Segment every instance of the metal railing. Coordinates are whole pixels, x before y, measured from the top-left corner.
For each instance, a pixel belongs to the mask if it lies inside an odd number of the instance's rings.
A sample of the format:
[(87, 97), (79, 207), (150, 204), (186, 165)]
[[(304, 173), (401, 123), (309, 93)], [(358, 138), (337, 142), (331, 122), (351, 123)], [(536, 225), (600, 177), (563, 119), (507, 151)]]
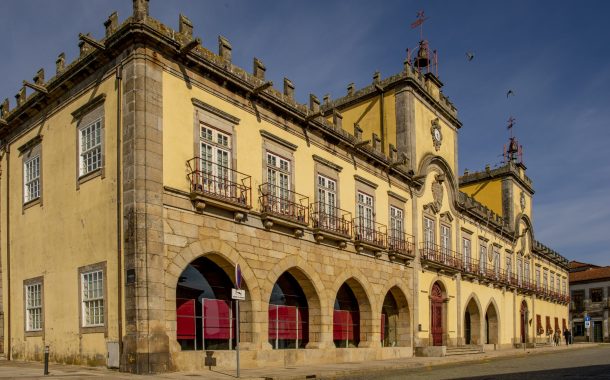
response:
[(452, 267), (458, 270), (462, 269), (463, 265), (462, 261), (457, 253), (447, 248), (442, 247), (439, 245), (429, 242), (420, 242), (420, 254), (422, 259), (430, 261)]
[(396, 252), (405, 255), (412, 256), (414, 255), (413, 250), (413, 238), (411, 235), (407, 234), (401, 230), (395, 229), (390, 229), (388, 237), (388, 250)]
[(269, 183), (265, 183), (259, 186), (259, 201), (261, 212), (274, 215), (281, 218), (306, 225), (308, 224), (309, 197), (303, 195), (281, 187)]
[(199, 194), (235, 204), (246, 207), (251, 207), (251, 177), (230, 168), (196, 157), (195, 157), (187, 161), (187, 165), (189, 169), (188, 177), (190, 184), (190, 192)]
[(348, 237), (351, 237), (352, 227), (352, 220), (351, 213), (336, 207), (321, 202), (317, 202), (310, 205), (310, 212), (313, 228), (323, 230)]
[(354, 238), (357, 242), (361, 242), (370, 244), (385, 248), (387, 245), (387, 226), (381, 224), (369, 219), (361, 218), (354, 218), (353, 221)]

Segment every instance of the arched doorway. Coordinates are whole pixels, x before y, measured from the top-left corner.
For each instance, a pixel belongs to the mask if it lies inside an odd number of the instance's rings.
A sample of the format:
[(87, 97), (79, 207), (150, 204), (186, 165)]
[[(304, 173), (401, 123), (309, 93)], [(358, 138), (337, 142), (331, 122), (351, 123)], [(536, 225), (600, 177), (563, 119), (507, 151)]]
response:
[(528, 315), (528, 306), (525, 300), (523, 300), (521, 304), (520, 311), (520, 342), (523, 343), (527, 343), (527, 324), (529, 316)]
[(274, 285), (269, 302), (268, 316), (269, 320), (269, 342), (274, 349), (300, 348), (304, 348), (309, 340), (309, 311), (307, 299), (301, 287), (293, 275), (285, 271), (278, 279)]
[(464, 315), (464, 342), (466, 345), (473, 344), (481, 344), (480, 333), (481, 335), (481, 314), (478, 306), (474, 298), (471, 298), (466, 307)]
[(231, 290), (234, 286), (233, 282), (222, 268), (211, 260), (205, 257), (200, 257), (189, 264), (179, 276), (176, 291), (176, 306), (177, 340), (183, 350), (226, 350), (235, 348), (235, 311), (231, 297)]
[(445, 300), (443, 289), (439, 282), (435, 282), (432, 287), (430, 298), (430, 328), (432, 343), (433, 346), (442, 346), (443, 342), (444, 328), (443, 330), (444, 320), (444, 298)]
[(494, 304), (490, 303), (487, 309), (485, 316), (485, 344), (499, 344), (499, 332), (498, 313)]
[(333, 340), (337, 348), (357, 347), (360, 340), (360, 310), (357, 299), (352, 289), (346, 282), (340, 287), (335, 300), (333, 316)]
[(410, 321), (408, 305), (406, 297), (401, 289), (394, 285), (387, 293), (382, 306), (381, 323), (381, 341), (382, 347), (397, 347), (395, 346), (405, 347), (410, 345), (410, 336), (409, 321)]

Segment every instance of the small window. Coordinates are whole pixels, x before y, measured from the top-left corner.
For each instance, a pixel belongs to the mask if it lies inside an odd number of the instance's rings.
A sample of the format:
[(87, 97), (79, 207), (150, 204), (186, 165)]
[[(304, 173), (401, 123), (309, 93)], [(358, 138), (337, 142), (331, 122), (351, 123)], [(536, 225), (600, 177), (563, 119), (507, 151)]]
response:
[(451, 229), (448, 225), (441, 224), (440, 227), (441, 247), (442, 253), (446, 255), (450, 254), (451, 246)]
[(24, 203), (27, 203), (39, 198), (40, 196), (40, 157), (41, 156), (37, 155), (24, 162), (24, 168), (23, 172), (24, 178)]
[(487, 248), (485, 243), (481, 243), (480, 246), (480, 262), (479, 262), (481, 274), (482, 273), (486, 274), (487, 270), (487, 259), (488, 261), (487, 252)]
[(590, 290), (590, 294), (591, 302), (602, 302), (603, 298), (603, 289), (601, 288), (595, 288)]
[(102, 168), (102, 128), (101, 119), (98, 120), (79, 129), (79, 173), (81, 177)]
[(26, 306), (26, 331), (42, 331), (42, 283), (34, 283), (25, 286), (25, 294), (26, 298), (25, 302)]
[(428, 248), (432, 249), (435, 243), (435, 222), (432, 218), (424, 217), (424, 240), (426, 248)]
[(84, 327), (104, 326), (104, 287), (103, 270), (98, 270), (81, 274), (82, 304), (82, 323)]
[(470, 240), (466, 238), (462, 238), (462, 249), (464, 260), (464, 264), (470, 271), (472, 270), (471, 265), (472, 265), (471, 254), (471, 242)]

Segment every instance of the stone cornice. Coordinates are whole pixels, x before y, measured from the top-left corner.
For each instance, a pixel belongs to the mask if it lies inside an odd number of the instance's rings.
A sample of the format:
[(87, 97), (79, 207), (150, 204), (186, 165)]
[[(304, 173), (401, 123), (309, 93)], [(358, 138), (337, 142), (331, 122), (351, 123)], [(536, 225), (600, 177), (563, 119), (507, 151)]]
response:
[(501, 167), (491, 170), (469, 173), (464, 175), (459, 178), (459, 182), (460, 186), (465, 185), (473, 184), (486, 181), (497, 178), (503, 178), (509, 176), (513, 178), (532, 195), (535, 193), (531, 179), (524, 175), (524, 178), (521, 178), (517, 167), (522, 164), (509, 163)]
[(240, 121), (240, 119), (219, 109), (204, 102), (200, 100), (195, 98), (191, 98), (192, 104), (197, 107), (201, 109), (217, 116), (237, 125)]
[(312, 157), (314, 161), (318, 163), (328, 167), (338, 172), (342, 172), (342, 168), (341, 166), (334, 163), (319, 156), (313, 153)]

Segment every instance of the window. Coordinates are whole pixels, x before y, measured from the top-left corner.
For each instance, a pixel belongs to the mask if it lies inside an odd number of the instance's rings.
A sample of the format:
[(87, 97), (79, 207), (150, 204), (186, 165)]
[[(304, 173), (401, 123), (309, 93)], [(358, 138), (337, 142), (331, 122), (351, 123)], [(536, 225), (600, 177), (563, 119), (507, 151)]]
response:
[(325, 213), (330, 216), (336, 216), (337, 198), (336, 191), (337, 193), (337, 186), (336, 181), (322, 175), (318, 175), (318, 200), (324, 208)]
[(203, 178), (203, 182), (204, 190), (216, 194), (221, 194), (226, 195), (227, 190), (232, 187), (230, 185), (231, 180), (230, 176), (231, 160), (231, 136), (211, 128), (201, 122), (200, 129), (200, 143), (199, 149), (200, 165)]
[(79, 175), (83, 176), (93, 172), (102, 167), (102, 122), (100, 118), (98, 120), (79, 129)]
[(430, 219), (431, 218), (424, 217), (424, 240), (426, 248), (432, 248), (435, 242), (435, 229), (434, 220)]
[(512, 259), (510, 255), (507, 255), (506, 258), (506, 268), (507, 278), (511, 279), (510, 278), (512, 275)]
[(496, 277), (498, 277), (500, 273), (500, 266), (501, 264), (499, 248), (495, 246), (493, 248), (494, 264), (494, 272)]
[(104, 285), (103, 270), (94, 270), (96, 271), (86, 272), (81, 274), (82, 305), (82, 326), (87, 327), (104, 326)]
[(519, 258), (518, 257), (517, 264), (517, 276), (518, 284), (521, 285), (522, 285), (523, 279), (523, 263), (521, 259)]
[(404, 219), (402, 210), (394, 206), (390, 206), (390, 219), (391, 237), (394, 239), (400, 239), (400, 240), (404, 239), (404, 227), (403, 223)]
[(573, 307), (576, 311), (580, 311), (584, 309), (584, 290), (574, 290), (576, 291), (572, 291), (571, 298), (571, 299), (573, 303)]
[(441, 236), (441, 249), (442, 253), (446, 255), (450, 253), (451, 247), (451, 229), (448, 225), (441, 224), (440, 228)]
[(26, 331), (42, 331), (42, 283), (40, 282), (34, 283), (25, 285), (25, 295), (26, 317)]
[(360, 233), (364, 234), (367, 239), (372, 239), (374, 231), (374, 206), (373, 197), (369, 195), (362, 192), (358, 191), (357, 196), (357, 215)]
[(536, 287), (539, 288), (540, 288), (540, 270), (538, 267), (536, 270), (536, 280), (535, 278), (536, 283)]
[(602, 302), (603, 298), (603, 289), (601, 288), (593, 288), (595, 289), (590, 289), (590, 296), (591, 302)]
[(467, 271), (472, 271), (471, 264), (471, 243), (469, 239), (463, 237), (462, 242), (462, 248), (464, 260), (464, 264), (466, 268)]
[(548, 274), (546, 270), (545, 270), (543, 274), (543, 288), (546, 292), (548, 289)]
[(524, 278), (525, 280), (529, 285), (530, 281), (530, 265), (529, 261), (525, 261), (524, 266)]
[(30, 158), (24, 162), (24, 168), (23, 172), (24, 178), (23, 182), (24, 184), (24, 203), (27, 203), (36, 199), (40, 198), (40, 155), (35, 156)]
[(487, 248), (485, 244), (486, 243), (481, 242), (480, 245), (480, 263), (479, 261), (480, 268), (480, 272), (484, 274), (486, 274), (487, 268)]

